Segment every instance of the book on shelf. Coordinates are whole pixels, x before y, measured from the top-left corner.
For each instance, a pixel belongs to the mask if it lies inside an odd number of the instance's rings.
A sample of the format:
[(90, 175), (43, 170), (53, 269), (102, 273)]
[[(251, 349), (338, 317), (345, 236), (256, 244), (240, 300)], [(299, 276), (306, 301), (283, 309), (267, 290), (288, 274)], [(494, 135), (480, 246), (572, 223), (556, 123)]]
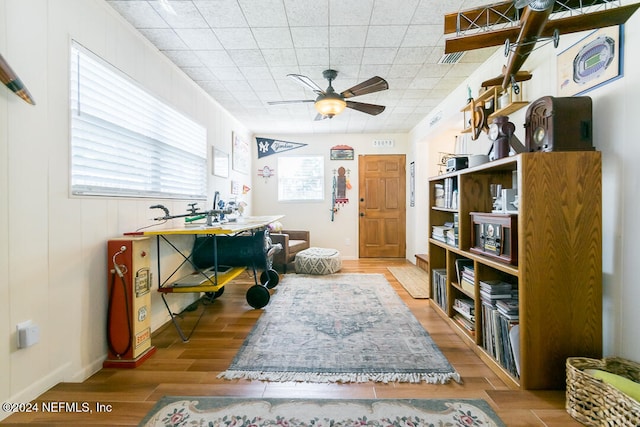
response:
[(461, 288), (469, 293), (473, 295), (475, 292), (475, 286), (474, 282), (469, 281), (468, 278), (464, 277), (459, 282)]
[(475, 308), (473, 300), (468, 298), (455, 298), (453, 306), (461, 313), (469, 316), (473, 316)]
[(510, 374), (517, 378), (519, 377), (519, 338), (516, 338), (518, 330), (511, 332), (518, 324), (517, 320), (509, 320), (504, 316), (493, 306), (483, 301), (481, 306), (482, 312), (482, 345), (486, 352), (502, 365)]
[(447, 311), (447, 290), (446, 269), (442, 268), (432, 269), (432, 298), (443, 310)]
[(474, 280), (474, 264), (473, 260), (466, 258), (457, 258), (455, 261), (456, 272), (458, 281), (459, 283), (461, 281), (464, 269), (467, 269), (467, 276), (471, 276), (471, 282), (475, 281)]
[(445, 208), (445, 198), (444, 185), (440, 183), (435, 183), (434, 186), (434, 203), (435, 207)]
[(452, 317), (453, 321), (454, 320), (461, 326), (466, 330), (471, 333), (475, 332), (475, 322), (474, 322), (466, 317), (459, 313), (455, 313)]

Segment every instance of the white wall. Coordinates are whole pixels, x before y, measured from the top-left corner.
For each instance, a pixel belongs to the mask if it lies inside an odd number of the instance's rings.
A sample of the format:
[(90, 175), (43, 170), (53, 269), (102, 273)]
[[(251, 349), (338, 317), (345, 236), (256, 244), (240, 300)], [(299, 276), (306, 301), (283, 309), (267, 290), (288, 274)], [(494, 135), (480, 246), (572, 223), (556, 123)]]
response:
[[(281, 135), (277, 136), (261, 135), (256, 136), (306, 144), (304, 147), (257, 159), (257, 146), (254, 139), (252, 150), (254, 162), (252, 173), (255, 174), (265, 166), (275, 170), (275, 176), (267, 179), (255, 176), (252, 192), (253, 211), (257, 215), (268, 215), (281, 214), (285, 216), (281, 221), (285, 229), (300, 229), (309, 230), (312, 246), (336, 248), (344, 259), (358, 259), (358, 156), (366, 154), (406, 154), (407, 148), (407, 134), (358, 134), (334, 135)], [(279, 156), (292, 156), (309, 154), (325, 156), (325, 199), (321, 202), (278, 202), (277, 186), (278, 164), (277, 160)], [(347, 191), (346, 195), (349, 200), (334, 216), (334, 222), (331, 221), (332, 181), (334, 171), (341, 166), (348, 170), (352, 189)], [(337, 145), (348, 145), (354, 148), (355, 160), (330, 160), (330, 148)], [(395, 146), (391, 148), (381, 148), (373, 147), (373, 140), (395, 140)], [(410, 163), (412, 159), (407, 158), (407, 178)], [(352, 114), (361, 114), (358, 112), (348, 112)]]
[[(640, 65), (640, 58), (631, 47), (640, 44), (640, 14), (636, 13), (625, 26), (624, 77), (587, 93), (593, 99), (594, 145), (603, 155), (603, 310), (603, 326), (604, 354), (624, 357), (640, 362), (640, 342), (637, 338), (637, 326), (640, 322), (640, 311), (637, 307), (640, 296), (640, 287), (637, 283), (636, 267), (640, 234), (640, 200), (637, 196), (640, 174), (638, 163), (640, 156), (640, 146), (637, 142), (637, 121), (640, 116), (640, 75), (636, 71)], [(460, 110), (466, 101), (466, 87), (479, 88), (481, 82), (498, 74), (505, 60), (501, 49), (462, 84), (429, 116), (413, 129), (410, 135), (411, 151), (415, 153), (427, 152), (427, 156), (418, 156), (422, 163), (420, 170), (434, 170), (438, 152), (446, 147), (453, 150), (455, 135), (450, 129), (462, 129)], [(560, 46), (555, 51), (550, 44), (535, 51), (522, 68), (532, 72), (534, 79), (524, 84), (525, 98), (532, 102), (542, 96), (556, 96), (556, 55), (579, 41), (586, 33), (562, 36)], [(512, 114), (509, 119), (517, 125), (516, 135), (524, 142), (524, 124), (526, 108)], [(487, 146), (484, 134), (477, 142), (468, 145), (480, 153)], [(423, 211), (417, 211), (418, 217), (427, 217), (426, 204)], [(444, 118), (432, 126), (435, 115), (440, 115)], [(420, 223), (418, 233), (425, 233)]]
[[(156, 213), (148, 209), (153, 203), (164, 203), (175, 213), (185, 212), (187, 201), (145, 200), (128, 200), (69, 197), (69, 44), (73, 38), (129, 75), (152, 93), (207, 128), (209, 143), (231, 154), (231, 135), (234, 130), (249, 140), (250, 135), (246, 128), (232, 118), (102, 0), (0, 0), (0, 51), (31, 92), (37, 104), (30, 106), (2, 85), (0, 94), (0, 400), (28, 401), (60, 381), (80, 381), (99, 369), (106, 354), (105, 324), (107, 277), (106, 240), (150, 223)], [(31, 319), (40, 327), (41, 341), (31, 348), (17, 350), (15, 335), (16, 323)], [(166, 322), (168, 316), (157, 294), (153, 292), (152, 323), (154, 329)], [(230, 180), (209, 176), (210, 194), (217, 188), (228, 201)], [(191, 302), (194, 295), (172, 298), (176, 311)], [(230, 178), (251, 186), (251, 176), (232, 171)], [(173, 260), (174, 255), (167, 253), (162, 256)]]

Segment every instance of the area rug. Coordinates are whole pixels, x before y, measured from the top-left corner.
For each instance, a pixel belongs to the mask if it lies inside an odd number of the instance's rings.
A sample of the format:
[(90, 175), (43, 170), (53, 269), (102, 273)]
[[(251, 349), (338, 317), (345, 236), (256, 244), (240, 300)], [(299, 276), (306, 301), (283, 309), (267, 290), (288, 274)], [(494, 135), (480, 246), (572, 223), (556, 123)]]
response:
[(429, 277), (427, 272), (416, 266), (401, 266), (397, 267), (387, 267), (387, 268), (411, 296), (416, 299), (424, 299), (429, 297)]
[(253, 399), (205, 397), (163, 397), (139, 425), (144, 427), (221, 426), (249, 426), (253, 427), (270, 426), (296, 427), (301, 426), (325, 427), (355, 426), (390, 427), (394, 426), (429, 427), (441, 426), (454, 427), (501, 427), (505, 426), (486, 401), (479, 399), (439, 399), (431, 400), (413, 399), (355, 400), (259, 399)]
[(323, 276), (293, 274), (284, 276), (270, 302), (243, 344), (228, 370), (219, 374), (219, 378), (277, 381), (337, 382), (410, 382), (445, 383), (452, 379), (460, 381), (459, 376), (422, 326), (386, 280), (382, 274), (335, 274)]

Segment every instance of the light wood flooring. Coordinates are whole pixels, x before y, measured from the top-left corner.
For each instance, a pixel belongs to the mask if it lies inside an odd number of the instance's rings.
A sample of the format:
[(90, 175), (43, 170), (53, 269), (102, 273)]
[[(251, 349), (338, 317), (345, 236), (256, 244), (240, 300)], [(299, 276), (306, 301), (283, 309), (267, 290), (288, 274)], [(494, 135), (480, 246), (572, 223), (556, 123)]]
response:
[[(243, 275), (227, 286), (224, 295), (208, 307), (189, 343), (182, 343), (171, 323), (153, 333), (152, 344), (158, 349), (152, 357), (136, 369), (102, 369), (82, 383), (61, 383), (41, 395), (36, 401), (79, 402), (99, 403), (112, 406), (111, 412), (93, 413), (45, 413), (15, 414), (3, 420), (2, 425), (137, 425), (158, 399), (165, 395), (200, 396), (225, 396), (291, 398), (480, 398), (486, 400), (508, 426), (580, 426), (565, 412), (565, 391), (516, 391), (509, 389), (461, 340), (425, 300), (412, 299), (385, 267), (409, 264), (406, 260), (361, 259), (353, 261), (344, 261), (341, 273), (382, 273), (410, 308), (464, 380), (462, 384), (454, 382), (444, 385), (395, 383), (327, 384), (295, 383), (275, 383), (243, 380), (231, 381), (216, 378), (219, 373), (226, 369), (260, 315), (262, 310), (253, 310), (245, 301), (245, 291), (252, 283), (248, 276)], [(195, 311), (186, 313), (183, 320), (187, 329), (199, 315), (201, 307)]]

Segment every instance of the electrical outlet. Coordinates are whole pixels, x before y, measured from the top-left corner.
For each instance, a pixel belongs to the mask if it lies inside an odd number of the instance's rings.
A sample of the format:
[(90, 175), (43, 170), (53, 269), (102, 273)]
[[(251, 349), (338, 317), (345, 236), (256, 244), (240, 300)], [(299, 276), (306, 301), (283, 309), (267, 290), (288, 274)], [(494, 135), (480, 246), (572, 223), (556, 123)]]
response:
[(16, 324), (17, 347), (20, 349), (29, 347), (39, 342), (40, 336), (40, 332), (39, 327), (30, 320), (22, 322), (17, 325)]

